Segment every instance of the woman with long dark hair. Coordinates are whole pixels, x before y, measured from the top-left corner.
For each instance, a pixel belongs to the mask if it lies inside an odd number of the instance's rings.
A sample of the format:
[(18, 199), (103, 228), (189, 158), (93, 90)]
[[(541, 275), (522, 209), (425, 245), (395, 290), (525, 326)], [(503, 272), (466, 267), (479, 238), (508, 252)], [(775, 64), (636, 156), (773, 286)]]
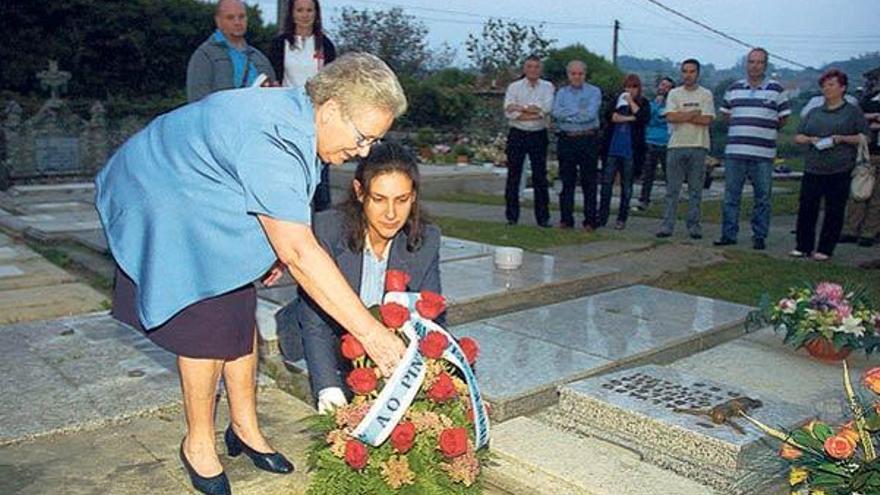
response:
[[(343, 204), (315, 216), (313, 227), (316, 237), (336, 263), (350, 285), (359, 295), (363, 304), (368, 307), (382, 303), (385, 275), (388, 270), (404, 270), (410, 277), (407, 289), (414, 291), (428, 290), (440, 293), (439, 251), (441, 234), (438, 227), (425, 223), (419, 202), (420, 179), (415, 156), (398, 144), (382, 144), (374, 147), (370, 155), (359, 163), (347, 200)], [(339, 354), (339, 340), (344, 330), (301, 290), (299, 299), (293, 303), (295, 315), (301, 329), (304, 354), (307, 362), (312, 391), (321, 412), (345, 403), (347, 390), (343, 380), (345, 369)]]
[[(334, 61), (336, 57), (336, 47), (323, 31), (320, 4), (318, 0), (289, 0), (282, 33), (272, 40), (269, 58), (282, 86), (304, 86), (306, 81), (315, 75), (326, 65)], [(329, 208), (331, 204), (329, 181), (329, 167), (325, 163), (321, 169), (321, 179), (313, 197), (313, 211), (317, 212)]]

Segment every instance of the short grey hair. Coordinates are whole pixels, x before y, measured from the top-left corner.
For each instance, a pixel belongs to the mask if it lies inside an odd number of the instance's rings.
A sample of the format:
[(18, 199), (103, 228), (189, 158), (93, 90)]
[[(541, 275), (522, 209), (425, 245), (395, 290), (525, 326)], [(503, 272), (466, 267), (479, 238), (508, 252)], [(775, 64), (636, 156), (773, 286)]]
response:
[(574, 59), (576, 60), (572, 60), (567, 64), (566, 69), (566, 71), (570, 71), (573, 66), (578, 65), (585, 71), (583, 72), (587, 72), (587, 67), (586, 63), (580, 60)]
[(342, 111), (347, 115), (365, 107), (371, 107), (388, 110), (397, 118), (406, 111), (407, 101), (403, 90), (394, 72), (379, 58), (371, 54), (360, 52), (349, 52), (339, 57), (333, 62), (324, 67), (317, 75), (307, 81), (306, 90), (316, 108), (331, 99), (339, 103)]

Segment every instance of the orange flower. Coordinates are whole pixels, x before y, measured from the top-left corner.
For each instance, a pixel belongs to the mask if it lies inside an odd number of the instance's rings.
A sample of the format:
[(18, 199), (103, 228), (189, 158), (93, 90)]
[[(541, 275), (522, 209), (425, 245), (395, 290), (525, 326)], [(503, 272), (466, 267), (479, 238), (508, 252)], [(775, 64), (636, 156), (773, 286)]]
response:
[(824, 443), (824, 449), (828, 454), (830, 456), (835, 459), (842, 460), (850, 458), (854, 453), (855, 449), (855, 445), (848, 440), (847, 438), (840, 435), (834, 435), (826, 439)]
[(779, 454), (783, 459), (791, 461), (797, 459), (803, 455), (802, 451), (794, 447), (787, 443), (783, 443), (781, 448)]
[(842, 428), (838, 434), (838, 435), (847, 439), (855, 447), (858, 443), (860, 438), (858, 433), (854, 429), (848, 428)]
[(880, 394), (880, 367), (875, 367), (866, 371), (863, 380), (866, 387), (876, 394)]

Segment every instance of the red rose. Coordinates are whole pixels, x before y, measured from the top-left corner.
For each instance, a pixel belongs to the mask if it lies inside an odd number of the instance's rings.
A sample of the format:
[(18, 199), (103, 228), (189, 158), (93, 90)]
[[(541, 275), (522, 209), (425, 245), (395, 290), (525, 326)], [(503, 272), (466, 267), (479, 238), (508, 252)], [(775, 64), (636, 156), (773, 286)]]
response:
[(377, 387), (377, 379), (375, 369), (371, 367), (360, 367), (352, 370), (349, 374), (346, 381), (351, 390), (358, 394), (366, 394), (372, 392)]
[(438, 441), (439, 447), (444, 456), (448, 458), (454, 458), (467, 452), (468, 446), (467, 442), (468, 438), (466, 429), (462, 427), (447, 429), (441, 432)]
[(345, 460), (348, 465), (357, 470), (364, 468), (366, 465), (369, 457), (369, 453), (366, 447), (360, 442), (357, 440), (351, 439), (346, 442), (345, 451)]
[(409, 318), (409, 312), (407, 308), (399, 304), (391, 302), (380, 306), (380, 312), (384, 324), (389, 327), (394, 328), (400, 328)]
[(825, 451), (833, 458), (839, 460), (847, 459), (853, 455), (855, 450), (855, 446), (848, 438), (838, 435), (834, 435), (826, 439), (823, 446)]
[(458, 341), (459, 345), (464, 353), (467, 360), (470, 365), (474, 364), (479, 354), (479, 346), (476, 340), (469, 337), (464, 337)]
[(443, 372), (442, 371), (427, 392), (427, 396), (431, 399), (437, 402), (443, 402), (453, 398), (456, 394), (456, 390), (453, 381), (447, 373)]
[(399, 270), (386, 270), (385, 290), (389, 292), (405, 292), (408, 284), (412, 278), (405, 271)]
[(361, 343), (351, 334), (344, 334), (341, 340), (341, 352), (343, 356), (350, 360), (354, 360), (361, 357), (366, 353)]
[(413, 447), (416, 432), (415, 425), (411, 422), (401, 422), (393, 430), (390, 436), (390, 440), (394, 449), (401, 454), (405, 453)]
[(448, 338), (442, 333), (435, 331), (430, 331), (419, 343), (419, 349), (424, 356), (431, 359), (438, 359), (442, 357), (444, 351), (448, 345)]
[(422, 317), (432, 320), (438, 317), (445, 309), (445, 298), (439, 294), (426, 290), (420, 291), (420, 300), (416, 302), (415, 308)]

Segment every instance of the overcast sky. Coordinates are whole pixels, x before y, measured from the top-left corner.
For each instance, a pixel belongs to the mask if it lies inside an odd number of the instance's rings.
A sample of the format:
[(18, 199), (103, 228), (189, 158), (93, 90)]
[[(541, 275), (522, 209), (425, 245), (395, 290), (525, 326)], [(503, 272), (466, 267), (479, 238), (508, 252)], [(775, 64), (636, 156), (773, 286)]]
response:
[[(557, 47), (579, 42), (591, 50), (610, 59), (612, 42), (612, 25), (615, 19), (621, 22), (619, 54), (650, 58), (667, 58), (676, 61), (692, 56), (721, 68), (733, 66), (746, 49), (666, 11), (647, 0), (443, 0), (321, 0), (325, 24), (332, 29), (341, 7), (385, 9), (398, 5), (427, 25), (432, 46), (447, 42), (457, 48), (459, 62), (467, 61), (463, 44), (469, 33), (478, 33), (488, 17), (502, 17), (523, 22), (545, 22), (544, 34), (557, 40)], [(880, 49), (880, 0), (659, 0), (662, 4), (748, 43), (766, 47), (770, 52), (808, 66), (819, 66), (830, 61), (844, 59)], [(259, 4), (268, 22), (275, 22), (276, 0), (245, 0), (250, 4)], [(792, 67), (789, 63), (776, 59), (775, 64)]]

